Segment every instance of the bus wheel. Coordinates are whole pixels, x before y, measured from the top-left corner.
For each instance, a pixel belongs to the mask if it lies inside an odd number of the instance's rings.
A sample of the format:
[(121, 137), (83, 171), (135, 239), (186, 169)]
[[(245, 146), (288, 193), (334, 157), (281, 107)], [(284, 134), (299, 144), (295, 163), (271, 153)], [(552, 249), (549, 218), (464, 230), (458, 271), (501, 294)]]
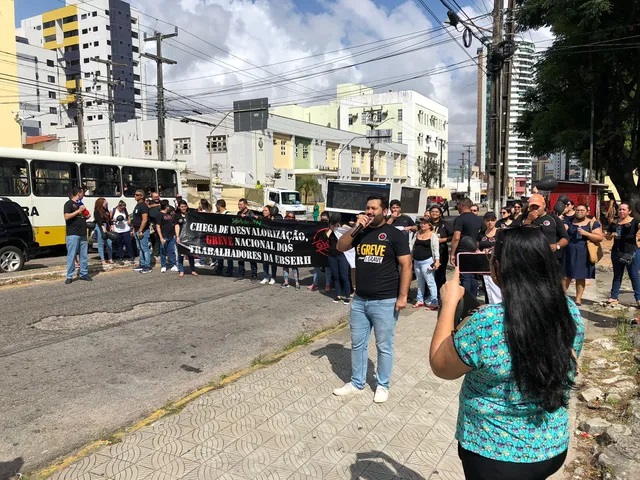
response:
[(7, 272), (14, 272), (18, 271), (22, 269), (24, 264), (24, 255), (22, 251), (18, 248), (13, 246), (7, 246), (0, 249), (0, 271)]

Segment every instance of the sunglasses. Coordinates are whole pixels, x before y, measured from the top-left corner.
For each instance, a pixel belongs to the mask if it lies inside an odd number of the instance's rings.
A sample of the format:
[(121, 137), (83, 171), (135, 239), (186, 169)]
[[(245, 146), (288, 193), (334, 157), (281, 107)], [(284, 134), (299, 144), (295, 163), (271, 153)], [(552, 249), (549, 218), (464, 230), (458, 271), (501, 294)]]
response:
[(478, 213), (479, 210), (475, 209), (472, 209), (471, 212), (474, 213)]
[(508, 212), (506, 211), (502, 211), (501, 214), (504, 215), (508, 215)]

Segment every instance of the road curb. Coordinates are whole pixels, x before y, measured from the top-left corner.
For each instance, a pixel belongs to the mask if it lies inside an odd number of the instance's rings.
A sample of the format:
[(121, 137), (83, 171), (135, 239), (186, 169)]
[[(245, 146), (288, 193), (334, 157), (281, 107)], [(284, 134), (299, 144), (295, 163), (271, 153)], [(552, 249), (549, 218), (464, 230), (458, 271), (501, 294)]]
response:
[[(39, 280), (51, 280), (66, 277), (66, 266), (61, 266), (59, 267), (49, 267), (35, 273), (29, 274), (18, 274), (14, 276), (6, 277), (6, 275), (0, 276), (0, 287), (33, 282)], [(105, 273), (122, 270), (126, 270), (131, 266), (114, 264), (111, 266), (104, 266), (100, 264), (90, 264), (88, 268), (89, 274), (96, 273)]]

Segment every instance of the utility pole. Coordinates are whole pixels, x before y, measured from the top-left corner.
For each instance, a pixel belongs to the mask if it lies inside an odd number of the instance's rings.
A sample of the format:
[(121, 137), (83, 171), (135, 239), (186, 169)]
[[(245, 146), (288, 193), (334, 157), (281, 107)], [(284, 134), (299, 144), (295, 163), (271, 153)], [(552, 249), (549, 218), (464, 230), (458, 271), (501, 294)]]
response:
[(445, 141), (442, 139), (437, 139), (436, 141), (439, 145), (440, 152), (439, 163), (439, 188), (444, 188), (444, 185), (442, 180), (443, 170), (443, 161), (444, 163), (443, 154), (443, 150)]
[(471, 163), (471, 147), (475, 147), (475, 145), (469, 144), (468, 144), (463, 146), (467, 148), (468, 155), (467, 162), (467, 171), (468, 169), (467, 175), (468, 179), (467, 186), (467, 193), (470, 199), (471, 189), (471, 178), (472, 174)]
[(78, 153), (82, 154), (86, 153), (85, 141), (84, 126), (84, 107), (82, 95), (81, 86), (80, 76), (78, 74), (75, 79), (76, 103), (76, 120), (78, 136)]
[[(489, 153), (488, 172), (489, 170), (488, 193), (491, 197), (489, 204), (493, 206), (494, 211), (500, 211), (501, 206), (500, 187), (501, 183), (500, 144), (501, 137), (500, 132), (500, 122), (501, 118), (500, 109), (500, 82), (501, 78), (499, 71), (492, 70), (490, 79), (491, 83), (490, 87), (490, 120)], [(488, 57), (491, 61), (494, 52), (497, 51), (498, 47), (502, 40), (502, 0), (494, 0), (493, 12), (492, 45)]]
[[(461, 152), (461, 156), (460, 173), (460, 177), (459, 177), (464, 184), (464, 182), (466, 174), (466, 168), (465, 163), (464, 152)], [(466, 197), (470, 198), (469, 196)]]
[(110, 155), (115, 157), (115, 144), (114, 135), (115, 125), (114, 102), (113, 88), (117, 85), (121, 84), (120, 80), (115, 82), (112, 79), (112, 70), (113, 66), (126, 66), (126, 64), (112, 62), (111, 60), (107, 60), (96, 57), (92, 57), (90, 60), (106, 65), (106, 81), (95, 79), (98, 82), (104, 83), (107, 85), (108, 97), (108, 109), (109, 133)]
[[(513, 62), (513, 57), (508, 57), (505, 61), (502, 73), (502, 79), (501, 83), (502, 89), (502, 126), (501, 157), (503, 169), (502, 174), (502, 189), (501, 193), (502, 197), (506, 199), (508, 195), (510, 182), (509, 173), (509, 146), (510, 124), (511, 91)], [(513, 42), (515, 34), (515, 0), (509, 0), (506, 14), (505, 37), (505, 42)]]
[(157, 107), (158, 147), (158, 159), (162, 161), (166, 160), (165, 131), (165, 113), (164, 98), (163, 75), (163, 63), (174, 65), (178, 62), (162, 57), (162, 40), (178, 36), (178, 29), (176, 26), (174, 34), (165, 34), (155, 31), (153, 36), (149, 37), (145, 36), (144, 41), (156, 41), (156, 55), (145, 53), (140, 54), (156, 62), (157, 70)]

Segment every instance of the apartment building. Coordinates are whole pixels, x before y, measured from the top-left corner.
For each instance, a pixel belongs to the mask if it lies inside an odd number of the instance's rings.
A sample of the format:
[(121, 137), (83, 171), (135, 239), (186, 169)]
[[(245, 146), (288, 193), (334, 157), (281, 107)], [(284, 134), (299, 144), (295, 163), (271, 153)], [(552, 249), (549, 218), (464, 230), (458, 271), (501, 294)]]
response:
[[(407, 185), (420, 185), (419, 166), (428, 159), (437, 162), (442, 172), (437, 182), (444, 187), (447, 177), (448, 139), (448, 108), (414, 91), (392, 91), (381, 93), (374, 93), (373, 89), (364, 85), (350, 84), (339, 84), (336, 90), (336, 99), (326, 104), (307, 107), (292, 105), (278, 107), (272, 110), (277, 115), (352, 132), (355, 138), (363, 139), (370, 130), (369, 124), (376, 123), (379, 129), (390, 130), (390, 142), (407, 145)], [(435, 188), (440, 185), (430, 185)]]
[(14, 80), (18, 75), (15, 42), (15, 28), (13, 2), (6, 0), (0, 0), (0, 45), (2, 46), (0, 56), (0, 90), (4, 99), (0, 104), (0, 145), (17, 148), (22, 144), (19, 118), (18, 83)]
[[(140, 55), (140, 31), (137, 13), (123, 0), (66, 0), (66, 6), (22, 20), (20, 27), (17, 31), (19, 47), (27, 57), (25, 61), (31, 65), (35, 59), (39, 68), (51, 68), (51, 59), (58, 74), (56, 78), (58, 90), (56, 94), (57, 106), (48, 105), (52, 112), (56, 108), (57, 122), (50, 119), (40, 122), (43, 133), (54, 133), (53, 129), (76, 124), (77, 109), (76, 96), (76, 78), (79, 78), (80, 86), (84, 100), (84, 120), (86, 126), (108, 122), (108, 101), (107, 68), (111, 68), (114, 84), (114, 122), (123, 122), (141, 116), (144, 96), (141, 80)], [(35, 55), (34, 50), (38, 48), (46, 50), (54, 55)], [(114, 62), (111, 67), (93, 60), (98, 59)]]

